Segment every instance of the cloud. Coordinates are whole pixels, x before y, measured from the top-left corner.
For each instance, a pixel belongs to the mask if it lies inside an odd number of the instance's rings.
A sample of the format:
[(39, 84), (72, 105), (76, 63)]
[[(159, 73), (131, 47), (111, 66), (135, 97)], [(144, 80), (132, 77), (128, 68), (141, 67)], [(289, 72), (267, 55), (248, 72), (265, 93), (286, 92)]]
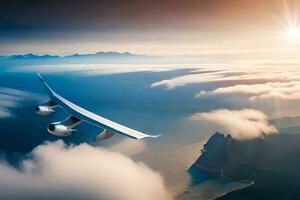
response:
[(215, 123), (220, 125), (226, 129), (233, 138), (240, 140), (244, 140), (257, 138), (272, 134), (277, 133), (276, 128), (269, 124), (268, 119), (266, 115), (260, 111), (251, 109), (234, 110), (222, 109), (201, 113), (197, 113), (191, 116), (191, 120), (207, 120)]
[(128, 138), (125, 138), (119, 142), (115, 143), (107, 148), (108, 149), (111, 151), (122, 152), (123, 155), (131, 156), (136, 155), (142, 152), (146, 149), (146, 144), (143, 142), (137, 140), (133, 140)]
[(196, 96), (197, 97), (207, 96), (211, 95), (234, 94), (242, 94), (249, 95), (249, 100), (254, 101), (258, 100), (259, 99), (264, 99), (277, 98), (289, 100), (299, 100), (300, 98), (300, 81), (293, 81), (289, 82), (269, 82), (264, 84), (242, 85), (237, 85), (226, 87), (221, 87), (211, 91), (207, 91), (203, 90), (199, 92)]
[(177, 77), (170, 79), (168, 79), (152, 83), (151, 86), (152, 88), (157, 87), (164, 87), (167, 89), (173, 89), (176, 87), (183, 86), (191, 84), (207, 82), (209, 82), (213, 80), (221, 80), (222, 76), (223, 77), (225, 76), (219, 73), (221, 72), (217, 72), (213, 73), (207, 73), (193, 74), (185, 75)]
[(283, 72), (282, 68), (274, 67), (271, 68), (266, 66), (262, 69), (261, 66), (251, 66), (251, 69), (243, 69), (245, 68), (249, 68), (247, 65), (243, 64), (239, 66), (232, 65), (231, 69), (228, 69), (228, 66), (224, 65), (225, 66), (214, 67), (208, 68), (213, 72), (206, 72), (202, 69), (190, 71), (190, 74), (183, 75), (175, 77), (170, 79), (166, 79), (152, 83), (150, 87), (164, 87), (167, 89), (173, 89), (176, 87), (184, 86), (194, 84), (214, 82), (221, 82), (228, 81), (235, 82), (246, 81), (254, 83), (258, 82), (263, 80), (267, 82), (276, 81), (276, 82), (295, 81), (300, 81), (300, 73), (298, 69), (294, 67), (286, 67)]
[(165, 187), (164, 182), (161, 176), (142, 163), (134, 161), (126, 156), (100, 148), (95, 148), (86, 144), (82, 144), (78, 146), (65, 146), (62, 141), (56, 141), (58, 142), (41, 145), (34, 149), (30, 158), (22, 161), (20, 170), (4, 163), (0, 163), (0, 199), (13, 200), (22, 199), (70, 199), (74, 200), (79, 199), (95, 199), (118, 200), (151, 200), (155, 199), (160, 200), (170, 200), (171, 196)]
[[(234, 80), (238, 80), (240, 76), (237, 75), (249, 73), (248, 72), (247, 70), (236, 69), (230, 70), (224, 69), (228, 65), (223, 65), (217, 64), (221, 67), (220, 68), (216, 67), (207, 68), (210, 64), (206, 64), (206, 68), (199, 68), (201, 69), (191, 70), (190, 73), (192, 74), (188, 74), (176, 77), (169, 79), (167, 79), (152, 83), (151, 86), (152, 88), (157, 87), (164, 87), (167, 89), (173, 89), (177, 87), (189, 85), (194, 84), (210, 82), (229, 80), (233, 79)], [(198, 67), (205, 67), (202, 65), (198, 65)]]
[(187, 65), (181, 66), (170, 64), (159, 64), (155, 65), (143, 64), (58, 64), (54, 65), (39, 65), (25, 66), (21, 66), (11, 69), (12, 72), (35, 72), (37, 71), (47, 73), (56, 73), (67, 72), (80, 73), (83, 75), (93, 76), (96, 75), (101, 75), (120, 74), (124, 73), (147, 72), (164, 72), (177, 70), (182, 69), (187, 69), (195, 67), (191, 65)]
[(20, 103), (26, 100), (31, 99), (40, 99), (41, 97), (35, 94), (16, 89), (10, 88), (0, 87), (0, 118), (12, 117), (14, 116), (11, 110), (14, 108), (18, 107)]
[(244, 70), (234, 69), (230, 70), (230, 71), (223, 68), (208, 68), (212, 71), (208, 72), (204, 71), (206, 70), (200, 69), (190, 71), (191, 74), (188, 74), (179, 76), (169, 79), (167, 79), (155, 82), (151, 84), (151, 88), (158, 87), (163, 87), (167, 89), (174, 89), (174, 88), (188, 85), (195, 84), (203, 83), (220, 81), (233, 80), (239, 80), (244, 77), (242, 77), (236, 74), (245, 74), (250, 73)]

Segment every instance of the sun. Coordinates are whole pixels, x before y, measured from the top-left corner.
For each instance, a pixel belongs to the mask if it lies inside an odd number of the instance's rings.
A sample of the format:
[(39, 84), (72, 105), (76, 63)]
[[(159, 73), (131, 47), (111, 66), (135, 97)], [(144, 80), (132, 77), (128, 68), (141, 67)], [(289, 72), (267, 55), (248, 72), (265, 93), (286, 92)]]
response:
[(300, 39), (300, 31), (299, 27), (295, 26), (290, 26), (290, 28), (289, 26), (285, 32), (285, 35), (288, 40), (295, 41), (299, 39)]

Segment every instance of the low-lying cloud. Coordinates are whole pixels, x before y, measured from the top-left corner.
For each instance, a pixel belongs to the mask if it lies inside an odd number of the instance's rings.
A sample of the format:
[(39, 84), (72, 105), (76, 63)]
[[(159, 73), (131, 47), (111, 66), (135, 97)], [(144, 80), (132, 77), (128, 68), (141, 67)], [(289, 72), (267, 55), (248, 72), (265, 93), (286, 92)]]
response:
[(260, 111), (251, 109), (234, 110), (222, 109), (214, 110), (209, 112), (199, 113), (194, 114), (191, 118), (193, 120), (205, 120), (213, 122), (220, 125), (225, 128), (232, 137), (239, 140), (244, 140), (257, 138), (272, 134), (277, 133), (276, 128), (270, 124), (269, 125), (268, 119), (266, 115)]
[(151, 84), (151, 87), (163, 87), (167, 89), (173, 89), (177, 87), (190, 85), (194, 84), (214, 82), (220, 82), (229, 81), (233, 82), (246, 81), (254, 83), (258, 81), (262, 81), (263, 80), (267, 82), (276, 81), (276, 82), (295, 81), (300, 81), (300, 73), (298, 69), (294, 67), (286, 67), (283, 72), (282, 68), (272, 67), (273, 68), (267, 67), (251, 66), (251, 70), (246, 70), (247, 66), (240, 65), (244, 67), (237, 66), (231, 67), (230, 70), (223, 67), (209, 68), (213, 72), (206, 72), (202, 69), (190, 71), (190, 74), (183, 75), (171, 78), (158, 81)]
[(35, 94), (17, 89), (2, 87), (0, 87), (0, 118), (14, 117), (12, 116), (14, 116), (11, 110), (14, 108), (18, 107), (20, 104), (22, 102), (28, 99), (34, 99), (41, 98), (41, 97)]
[(203, 90), (199, 92), (196, 96), (198, 97), (215, 95), (234, 94), (244, 94), (249, 96), (249, 100), (254, 101), (261, 99), (265, 99), (276, 98), (290, 100), (299, 100), (300, 98), (300, 81), (293, 81), (289, 82), (269, 82), (264, 84), (242, 85), (237, 85), (226, 87), (221, 87), (211, 91), (205, 91)]
[(20, 170), (13, 167), (3, 162), (0, 165), (0, 199), (12, 200), (37, 199), (68, 199), (72, 200), (83, 199), (127, 200), (170, 200), (171, 196), (165, 187), (163, 179), (160, 174), (156, 173), (144, 164), (139, 162), (135, 162), (131, 159), (123, 155), (100, 148), (95, 148), (86, 144), (75, 146), (67, 146), (61, 141), (41, 145), (34, 149), (29, 159), (22, 161)]
[(190, 65), (180, 66), (172, 64), (161, 64), (157, 65), (143, 64), (57, 64), (55, 65), (42, 65), (20, 66), (12, 69), (11, 72), (35, 72), (37, 71), (45, 73), (57, 73), (68, 72), (79, 73), (83, 75), (93, 76), (98, 75), (103, 75), (120, 74), (124, 73), (147, 72), (165, 72), (183, 69), (195, 68)]
[(122, 152), (123, 155), (130, 156), (136, 155), (140, 153), (146, 149), (146, 144), (143, 142), (136, 140), (134, 140), (130, 138), (125, 138), (119, 142), (116, 143), (112, 145), (107, 148), (108, 150), (118, 152)]
[(164, 87), (167, 89), (173, 89), (176, 87), (188, 85), (197, 83), (210, 82), (213, 80), (223, 80), (221, 79), (225, 76), (218, 72), (214, 72), (216, 73), (207, 73), (193, 74), (185, 75), (177, 77), (170, 79), (163, 80), (156, 82), (152, 83), (151, 86), (152, 88), (157, 87)]

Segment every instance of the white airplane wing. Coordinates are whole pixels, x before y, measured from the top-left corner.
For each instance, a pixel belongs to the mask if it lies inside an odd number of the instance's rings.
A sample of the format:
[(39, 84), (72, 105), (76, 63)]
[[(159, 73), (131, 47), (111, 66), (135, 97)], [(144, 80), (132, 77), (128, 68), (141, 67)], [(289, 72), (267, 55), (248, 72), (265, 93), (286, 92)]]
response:
[[(111, 137), (114, 133), (117, 133), (122, 134), (135, 139), (141, 139), (149, 137), (154, 138), (161, 136), (159, 135), (148, 135), (143, 133), (127, 127), (112, 121), (100, 116), (85, 109), (77, 105), (62, 97), (53, 91), (45, 81), (39, 73), (38, 72), (38, 76), (40, 80), (43, 84), (51, 100), (46, 104), (51, 104), (58, 105), (71, 115), (69, 118), (62, 123), (60, 124), (78, 124), (79, 121), (83, 121), (94, 125), (100, 127), (106, 131), (109, 131), (112, 135), (110, 135)], [(49, 125), (48, 130), (50, 131), (51, 127)]]

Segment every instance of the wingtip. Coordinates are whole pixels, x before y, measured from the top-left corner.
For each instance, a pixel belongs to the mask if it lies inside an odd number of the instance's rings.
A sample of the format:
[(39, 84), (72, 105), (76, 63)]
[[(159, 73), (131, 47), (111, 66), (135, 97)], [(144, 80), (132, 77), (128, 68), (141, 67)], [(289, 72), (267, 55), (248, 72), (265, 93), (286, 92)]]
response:
[(161, 136), (161, 134), (157, 135), (145, 135), (144, 137), (136, 138), (134, 139), (143, 140), (147, 138), (157, 138)]
[(157, 135), (149, 135), (150, 138), (157, 138), (161, 136), (161, 134)]
[(40, 73), (38, 72), (37, 71), (37, 75), (40, 81), (44, 82), (44, 80)]

